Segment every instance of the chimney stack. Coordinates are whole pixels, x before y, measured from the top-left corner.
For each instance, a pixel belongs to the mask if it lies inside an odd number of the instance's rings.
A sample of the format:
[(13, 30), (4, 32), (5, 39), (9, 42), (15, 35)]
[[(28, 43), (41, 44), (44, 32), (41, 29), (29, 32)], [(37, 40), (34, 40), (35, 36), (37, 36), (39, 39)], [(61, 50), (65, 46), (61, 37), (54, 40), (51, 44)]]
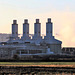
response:
[(48, 22), (46, 24), (46, 35), (47, 37), (51, 37), (53, 32), (53, 26), (51, 20), (51, 18), (48, 18)]
[(17, 37), (18, 39), (18, 27), (17, 20), (13, 20), (12, 29), (12, 37), (16, 39)]
[(21, 38), (25, 39), (29, 39), (29, 26), (28, 19), (25, 19), (23, 25), (23, 37)]
[(36, 23), (34, 25), (34, 36), (37, 37), (41, 35), (41, 23), (39, 23), (39, 19), (36, 19)]

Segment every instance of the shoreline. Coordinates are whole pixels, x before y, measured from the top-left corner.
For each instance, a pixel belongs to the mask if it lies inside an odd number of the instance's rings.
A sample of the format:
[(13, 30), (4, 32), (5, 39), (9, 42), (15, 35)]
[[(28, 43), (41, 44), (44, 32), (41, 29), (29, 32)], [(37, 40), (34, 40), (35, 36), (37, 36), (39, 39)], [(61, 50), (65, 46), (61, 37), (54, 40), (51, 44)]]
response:
[(66, 67), (69, 68), (67, 67), (71, 68), (75, 68), (75, 65), (0, 65), (0, 67), (59, 67), (60, 69), (60, 67), (64, 68)]

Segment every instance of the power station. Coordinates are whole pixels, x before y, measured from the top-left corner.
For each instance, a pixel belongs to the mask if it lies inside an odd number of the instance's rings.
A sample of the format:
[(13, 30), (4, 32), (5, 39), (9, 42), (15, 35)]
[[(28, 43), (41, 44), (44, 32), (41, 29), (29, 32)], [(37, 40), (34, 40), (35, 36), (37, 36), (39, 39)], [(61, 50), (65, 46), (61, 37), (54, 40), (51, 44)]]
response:
[(52, 54), (56, 55), (57, 54), (61, 54), (61, 46), (62, 42), (54, 38), (53, 33), (53, 23), (51, 22), (51, 18), (48, 18), (48, 20), (46, 24), (46, 35), (43, 40), (43, 37), (42, 39), (41, 32), (41, 22), (40, 24), (39, 19), (36, 19), (36, 22), (34, 24), (34, 36), (33, 34), (32, 39), (29, 35), (29, 24), (28, 19), (25, 19), (23, 25), (23, 34), (21, 38), (18, 37), (18, 27), (17, 20), (13, 20), (12, 29), (12, 33), (10, 39), (6, 42), (2, 43), (1, 41), (0, 46), (0, 58), (6, 59), (5, 58), (9, 59), (13, 59), (13, 58), (15, 55), (21, 59), (27, 59), (27, 57), (29, 57), (33, 59), (34, 56), (38, 56), (42, 57), (47, 56)]

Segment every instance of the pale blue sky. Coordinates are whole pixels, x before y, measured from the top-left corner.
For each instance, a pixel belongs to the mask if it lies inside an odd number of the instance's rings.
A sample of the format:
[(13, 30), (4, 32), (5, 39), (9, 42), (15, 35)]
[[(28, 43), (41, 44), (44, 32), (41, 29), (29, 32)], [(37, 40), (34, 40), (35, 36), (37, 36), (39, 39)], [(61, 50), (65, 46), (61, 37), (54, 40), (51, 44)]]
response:
[(4, 8), (4, 6), (8, 8), (20, 10), (27, 10), (38, 13), (47, 12), (49, 12), (53, 10), (64, 11), (66, 11), (67, 10), (72, 12), (75, 11), (75, 0), (0, 0), (0, 6), (3, 6)]
[[(30, 27), (30, 33), (34, 33), (34, 23), (36, 18), (39, 18), (41, 23), (42, 23), (41, 26), (41, 33), (44, 34), (46, 33), (46, 26), (47, 18), (51, 18), (50, 17), (52, 18), (53, 26), (53, 35), (57, 37), (56, 38), (60, 39), (60, 40), (64, 41), (63, 44), (63, 46), (75, 46), (75, 35), (74, 37), (75, 33), (75, 0), (0, 0), (0, 33), (11, 33), (11, 27), (12, 21), (13, 19), (17, 19), (18, 21), (19, 27), (18, 25), (19, 30), (18, 28), (19, 33), (22, 33), (23, 32), (22, 29), (23, 20), (26, 18), (29, 19)], [(70, 40), (68, 39), (73, 38)], [(56, 35), (57, 34), (59, 35)]]

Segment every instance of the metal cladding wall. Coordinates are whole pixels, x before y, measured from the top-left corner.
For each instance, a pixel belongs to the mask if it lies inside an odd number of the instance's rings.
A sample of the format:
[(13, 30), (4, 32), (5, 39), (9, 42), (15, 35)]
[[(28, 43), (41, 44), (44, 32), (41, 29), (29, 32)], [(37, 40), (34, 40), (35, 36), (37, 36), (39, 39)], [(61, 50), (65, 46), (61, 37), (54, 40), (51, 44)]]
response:
[(18, 38), (18, 27), (17, 20), (13, 20), (12, 29), (12, 37), (14, 38)]

